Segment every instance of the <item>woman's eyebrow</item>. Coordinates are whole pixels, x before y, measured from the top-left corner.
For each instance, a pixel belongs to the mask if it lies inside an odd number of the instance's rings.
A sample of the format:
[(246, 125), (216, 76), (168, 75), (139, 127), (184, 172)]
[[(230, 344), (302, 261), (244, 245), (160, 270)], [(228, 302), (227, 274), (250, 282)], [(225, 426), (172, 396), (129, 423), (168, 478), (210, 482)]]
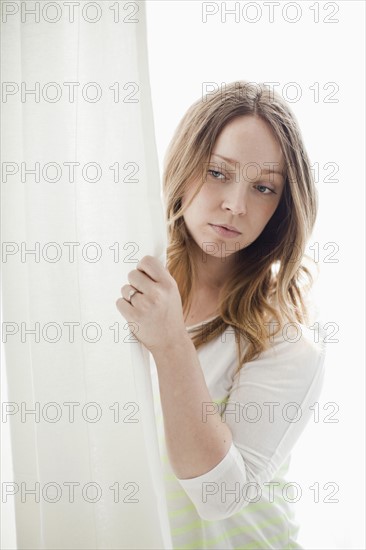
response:
[(228, 158), (218, 154), (214, 154), (213, 152), (212, 156), (215, 156), (221, 158), (230, 164), (234, 165), (239, 162), (232, 159)]
[(267, 174), (271, 173), (279, 175), (283, 177), (284, 176), (283, 172), (275, 170), (271, 168), (263, 168), (261, 169), (262, 173)]
[[(240, 165), (239, 161), (229, 158), (223, 156), (218, 154), (213, 153), (212, 156), (215, 156), (220, 158), (224, 160), (229, 164), (233, 166), (238, 163)], [(265, 174), (271, 173), (279, 175), (283, 177), (284, 176), (283, 172), (275, 170), (272, 168), (262, 168), (261, 171), (264, 175)], [(270, 164), (277, 164), (275, 163), (267, 163)]]

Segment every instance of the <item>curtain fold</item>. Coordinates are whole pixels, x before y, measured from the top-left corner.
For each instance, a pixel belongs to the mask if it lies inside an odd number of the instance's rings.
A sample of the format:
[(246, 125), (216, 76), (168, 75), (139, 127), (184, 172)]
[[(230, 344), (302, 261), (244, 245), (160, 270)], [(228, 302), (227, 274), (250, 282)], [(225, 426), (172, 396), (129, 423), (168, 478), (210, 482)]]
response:
[(14, 478), (3, 484), (3, 506), (14, 502), (17, 548), (60, 548), (171, 548), (154, 413), (149, 354), (133, 335), (135, 328), (127, 324), (115, 306), (121, 286), (128, 283), (127, 274), (145, 254), (158, 256), (165, 265), (166, 236), (155, 141), (149, 82), (144, 2), (134, 2), (138, 9), (131, 23), (115, 22), (110, 2), (98, 2), (102, 17), (92, 24), (76, 10), (73, 24), (65, 17), (54, 23), (11, 16), (3, 25), (3, 49), (3, 123), (6, 134), (3, 147), (2, 211), (3, 259), (3, 330), (8, 398), (1, 421), (10, 423)]

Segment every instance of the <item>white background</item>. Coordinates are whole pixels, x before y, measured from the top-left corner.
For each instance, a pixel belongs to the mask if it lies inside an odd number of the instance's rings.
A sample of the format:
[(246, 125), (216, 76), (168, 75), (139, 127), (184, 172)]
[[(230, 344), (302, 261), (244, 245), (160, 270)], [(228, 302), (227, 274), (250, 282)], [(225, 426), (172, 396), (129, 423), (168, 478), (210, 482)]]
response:
[[(319, 250), (320, 276), (313, 292), (323, 323), (336, 323), (340, 330), (332, 335), (330, 324), (327, 330), (328, 338), (339, 341), (327, 344), (325, 384), (319, 405), (319, 422), (311, 421), (292, 454), (292, 463), (288, 478), (301, 486), (302, 494), (296, 505), (296, 513), (301, 527), (298, 541), (308, 549), (365, 548), (364, 531), (364, 400), (364, 188), (364, 93), (364, 31), (365, 7), (362, 1), (332, 2), (282, 2), (275, 9), (273, 23), (269, 22), (269, 8), (262, 2), (239, 2), (239, 21), (235, 23), (235, 15), (224, 16), (224, 10), (234, 10), (235, 2), (209, 2), (211, 10), (218, 9), (217, 13), (202, 21), (203, 1), (163, 1), (147, 0), (149, 62), (156, 135), (161, 174), (166, 148), (178, 123), (190, 105), (200, 97), (205, 82), (220, 84), (240, 80), (255, 82), (280, 82), (276, 88), (288, 101), (299, 123), (312, 164), (319, 163), (319, 180), (317, 184), (320, 204), (317, 223), (306, 253), (314, 259), (315, 249)], [(333, 175), (337, 182), (323, 181), (332, 171), (323, 167), (328, 162), (336, 162), (339, 172)], [(301, 90), (301, 97), (294, 103), (296, 88), (286, 85), (294, 81)], [(319, 101), (309, 87), (319, 82)], [(315, 492), (308, 487), (319, 486), (319, 502), (315, 502)], [(340, 89), (332, 96), (333, 86), (323, 88), (333, 81)], [(314, 23), (315, 9), (319, 9), (319, 23)], [(339, 19), (338, 23), (324, 23), (327, 16), (331, 19)], [(292, 24), (284, 19), (294, 19), (300, 14), (299, 20)], [(324, 101), (327, 97), (339, 100), (334, 103)], [(254, 23), (247, 22), (257, 17), (258, 21)], [(337, 243), (326, 248), (327, 243)], [(334, 484), (324, 487), (328, 481)]]
[[(156, 137), (161, 173), (165, 150), (179, 121), (189, 106), (201, 97), (203, 82), (220, 83), (244, 79), (254, 82), (279, 82), (278, 91), (285, 90), (288, 83), (296, 82), (303, 92), (299, 101), (290, 104), (299, 122), (311, 161), (320, 167), (318, 186), (320, 206), (317, 221), (308, 252), (311, 257), (319, 246), (319, 265), (321, 273), (314, 293), (322, 320), (339, 325), (339, 332), (333, 336), (340, 341), (327, 345), (325, 386), (319, 403), (320, 423), (311, 422), (293, 452), (289, 480), (301, 484), (302, 494), (295, 508), (301, 526), (300, 541), (307, 549), (365, 549), (364, 530), (364, 415), (364, 249), (364, 149), (364, 96), (364, 31), (365, 9), (363, 1), (331, 2), (282, 2), (276, 7), (273, 24), (269, 22), (269, 8), (262, 2), (252, 2), (245, 19), (243, 12), (250, 2), (210, 2), (212, 8), (218, 7), (219, 11), (202, 22), (203, 1), (162, 1), (148, 0), (146, 4), (148, 31), (149, 59)], [(327, 162), (335, 162), (340, 167), (334, 183), (323, 181), (330, 171), (323, 168)], [(340, 89), (335, 96), (337, 103), (327, 103), (323, 100), (333, 89), (323, 87), (334, 81)], [(326, 243), (335, 243), (339, 248), (333, 264), (325, 260), (332, 248), (325, 249)], [(239, 22), (230, 14), (224, 23), (224, 7), (232, 9), (239, 3)], [(337, 423), (324, 422), (334, 407), (326, 408), (326, 403), (335, 403), (339, 409), (333, 417)], [(314, 93), (309, 87), (319, 82), (320, 99), (314, 102)], [(314, 492), (308, 488), (319, 483), (319, 502), (314, 502)], [(293, 19), (300, 5), (302, 15), (296, 23), (289, 23), (283, 18)], [(334, 482), (340, 489), (331, 497), (332, 487), (323, 488), (327, 482)], [(4, 454), (3, 470), (10, 470), (9, 455)], [(2, 425), (2, 444), (8, 436), (7, 425)], [(338, 23), (323, 23), (326, 16), (338, 19)], [(314, 11), (319, 8), (319, 23), (314, 23)], [(327, 496), (340, 501), (335, 503), (325, 502)], [(259, 16), (257, 23), (250, 23), (256, 16), (255, 5)], [(334, 6), (340, 10), (331, 17)], [(2, 393), (2, 401), (7, 401), (6, 393)], [(2, 523), (10, 518), (2, 516)]]

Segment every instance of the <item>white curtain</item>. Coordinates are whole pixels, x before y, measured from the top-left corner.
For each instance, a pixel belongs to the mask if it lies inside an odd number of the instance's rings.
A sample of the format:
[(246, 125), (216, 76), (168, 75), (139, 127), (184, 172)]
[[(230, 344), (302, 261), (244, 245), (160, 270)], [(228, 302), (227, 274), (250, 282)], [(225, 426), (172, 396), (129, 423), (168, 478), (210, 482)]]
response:
[(4, 2), (2, 28), (3, 130), (2, 229), (3, 251), (2, 314), (8, 400), (3, 405), (2, 423), (10, 427), (14, 480), (3, 479), (3, 507), (14, 505), (17, 549), (171, 548), (155, 421), (149, 352), (133, 337), (134, 327), (128, 326), (114, 305), (128, 274), (145, 254), (157, 256), (165, 263), (166, 235), (156, 150), (149, 82), (144, 2), (77, 2), (72, 16), (65, 2), (51, 2), (46, 12), (42, 2)]

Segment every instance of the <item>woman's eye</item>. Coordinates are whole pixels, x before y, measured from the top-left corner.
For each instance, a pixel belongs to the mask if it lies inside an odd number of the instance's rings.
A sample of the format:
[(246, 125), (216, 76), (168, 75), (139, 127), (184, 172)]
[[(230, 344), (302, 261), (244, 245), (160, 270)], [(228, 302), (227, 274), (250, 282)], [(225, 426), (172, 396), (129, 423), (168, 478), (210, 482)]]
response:
[[(208, 170), (208, 173), (210, 173), (214, 179), (225, 179), (225, 177), (221, 172), (217, 171), (210, 169), (212, 170)], [(222, 176), (222, 178), (217, 177), (217, 175)]]
[[(258, 185), (257, 188), (261, 188), (262, 189), (267, 190), (271, 193), (275, 193), (274, 191), (266, 186), (262, 185)], [(262, 194), (268, 194), (270, 193), (265, 193), (261, 191), (259, 192)]]
[[(210, 169), (206, 172), (208, 173), (216, 180), (225, 180), (227, 179), (224, 174), (216, 170)], [(264, 185), (257, 185), (256, 187), (259, 191), (259, 193), (263, 195), (267, 195), (272, 194), (270, 193), (276, 194), (276, 192), (268, 187)], [(269, 191), (267, 192), (264, 191)]]

